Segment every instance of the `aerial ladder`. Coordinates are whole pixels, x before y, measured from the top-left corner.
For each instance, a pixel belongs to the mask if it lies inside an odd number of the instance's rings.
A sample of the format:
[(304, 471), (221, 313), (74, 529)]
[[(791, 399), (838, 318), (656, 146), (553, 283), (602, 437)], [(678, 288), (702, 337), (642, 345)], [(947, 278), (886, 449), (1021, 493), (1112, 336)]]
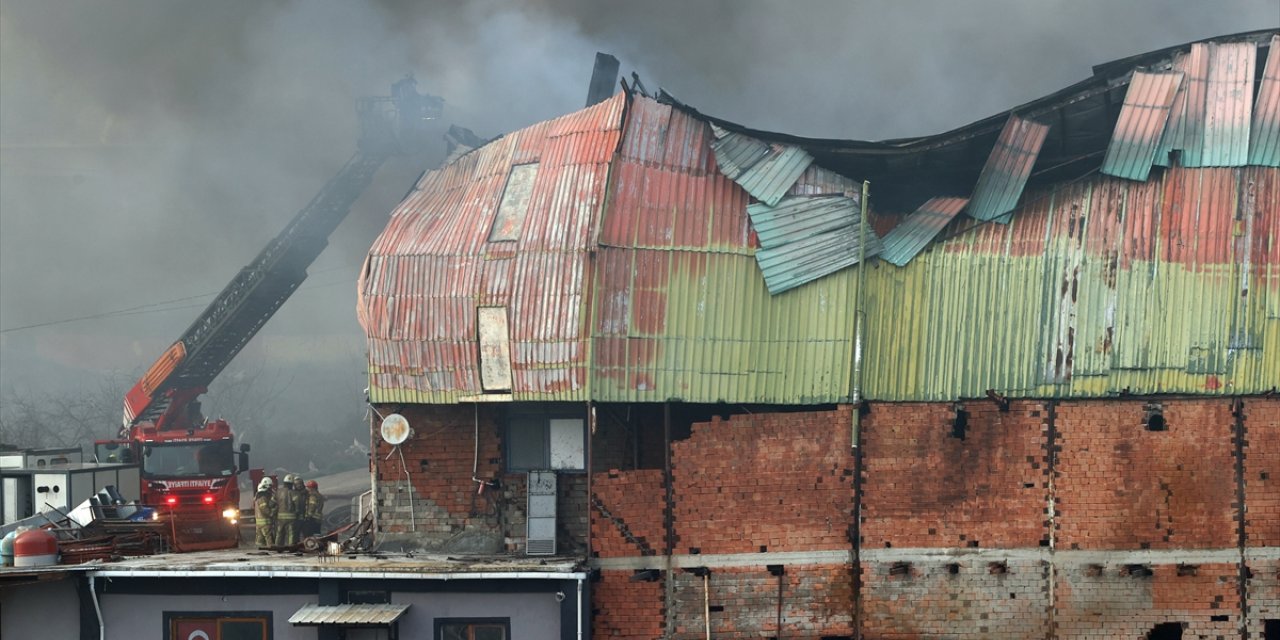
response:
[(197, 399), (305, 280), (308, 268), (326, 247), (328, 239), (383, 164), (392, 156), (413, 153), (425, 139), (427, 122), (442, 115), (442, 98), (420, 93), (411, 75), (393, 84), (390, 96), (358, 98), (356, 105), (362, 131), (356, 153), (256, 256), (240, 271), (125, 395), (123, 422), (118, 438), (94, 443), (98, 461), (137, 462), (141, 468), (140, 499), (172, 524), (174, 545), (181, 551), (235, 547), (238, 543), (239, 491), (237, 476), (248, 469), (248, 444), (233, 451), (233, 433), (225, 419), (205, 420)]

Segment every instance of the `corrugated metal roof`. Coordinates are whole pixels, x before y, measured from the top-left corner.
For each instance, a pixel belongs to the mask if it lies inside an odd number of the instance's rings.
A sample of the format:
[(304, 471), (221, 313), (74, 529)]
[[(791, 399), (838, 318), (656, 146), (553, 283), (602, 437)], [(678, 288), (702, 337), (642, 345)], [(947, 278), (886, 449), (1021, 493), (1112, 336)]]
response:
[[(593, 229), (604, 202), (610, 163), (619, 141), (625, 96), (619, 95), (599, 105), (510, 134), (424, 176), (415, 190), (396, 210), (371, 250), (360, 280), (359, 317), (368, 337), (371, 400), (382, 402), (453, 402), (460, 396), (481, 394), (476, 310), (480, 306), (506, 306), (510, 319), (512, 395), (517, 400), (568, 400), (585, 398), (589, 347), (585, 290), (587, 250), (593, 243)], [(487, 241), (512, 166), (539, 162), (518, 241)]]
[(1221, 167), (1233, 167), (1244, 166), (1248, 159), (1255, 77), (1256, 47), (1252, 41), (1229, 43), (1209, 43), (1209, 68), (1207, 77), (1203, 149), (1198, 165), (1187, 162), (1184, 166)]
[(1016, 207), (1036, 159), (1047, 135), (1050, 126), (1010, 114), (976, 184), (967, 209), (969, 215), (979, 220), (1007, 222), (1007, 214)]
[(1133, 180), (1146, 181), (1153, 163), (1169, 116), (1169, 112), (1182, 80), (1182, 72), (1162, 73), (1134, 72), (1101, 168), (1101, 173)]
[(929, 200), (907, 217), (885, 236), (880, 257), (886, 261), (899, 267), (904, 266), (925, 248), (928, 244), (969, 202), (968, 198), (946, 197), (937, 197)]
[(289, 624), (300, 626), (344, 625), (387, 626), (393, 624), (410, 608), (411, 604), (352, 604), (330, 605), (306, 604), (289, 618)]
[(1156, 165), (1170, 166), (1172, 152), (1178, 152), (1183, 166), (1199, 166), (1203, 140), (1203, 126), (1205, 111), (1205, 100), (1209, 61), (1209, 55), (1206, 43), (1194, 43), (1188, 52), (1175, 55), (1172, 64), (1173, 69), (1183, 73), (1184, 78), (1175, 97), (1156, 158)]
[[(796, 404), (831, 401), (848, 395), (852, 340), (851, 323), (844, 311), (852, 305), (857, 273), (850, 269), (778, 296), (770, 296), (755, 259), (747, 212), (748, 193), (720, 172), (711, 153), (711, 127), (693, 115), (639, 96), (631, 103), (595, 262), (591, 394), (598, 401), (770, 402)], [(816, 194), (843, 193), (857, 183), (811, 166), (793, 188)]]
[(712, 144), (720, 171), (734, 181), (755, 198), (769, 205), (776, 205), (787, 193), (810, 165), (814, 158), (798, 146), (767, 143), (745, 135), (715, 127), (715, 139)]
[(1280, 34), (1272, 38), (1263, 78), (1260, 84), (1250, 134), (1249, 164), (1259, 166), (1280, 167)]

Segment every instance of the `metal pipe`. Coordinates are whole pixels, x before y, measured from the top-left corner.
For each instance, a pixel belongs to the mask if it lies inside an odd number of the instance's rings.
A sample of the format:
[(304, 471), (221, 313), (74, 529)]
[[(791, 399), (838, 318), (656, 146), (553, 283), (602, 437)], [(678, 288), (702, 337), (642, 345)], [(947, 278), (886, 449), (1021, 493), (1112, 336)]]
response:
[(851, 400), (853, 404), (853, 415), (851, 421), (851, 447), (856, 447), (858, 440), (857, 434), (860, 427), (860, 410), (862, 402), (862, 363), (863, 337), (865, 320), (863, 306), (865, 294), (866, 268), (866, 230), (869, 196), (869, 182), (863, 180), (860, 201), (860, 214), (858, 231), (859, 243), (859, 252), (857, 290), (855, 301), (855, 342), (853, 351), (852, 386)]
[(99, 634), (100, 640), (105, 640), (106, 636), (105, 631), (105, 626), (98, 596), (96, 589), (95, 576), (91, 573), (88, 577), (88, 586), (92, 601), (94, 606), (99, 628)]
[(583, 582), (583, 578), (579, 577), (576, 583), (577, 589), (577, 639), (582, 640), (584, 631), (583, 624), (583, 612), (584, 606), (583, 601), (584, 595)]
[(710, 640), (711, 636), (709, 600), (709, 571), (703, 574), (704, 582), (704, 612), (705, 634), (706, 640)]

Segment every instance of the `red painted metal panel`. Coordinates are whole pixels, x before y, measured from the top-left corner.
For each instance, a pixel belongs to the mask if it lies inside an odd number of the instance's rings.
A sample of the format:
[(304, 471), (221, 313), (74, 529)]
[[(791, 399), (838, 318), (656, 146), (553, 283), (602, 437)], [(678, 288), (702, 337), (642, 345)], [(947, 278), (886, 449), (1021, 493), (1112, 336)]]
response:
[(1167, 123), (1170, 109), (1182, 80), (1181, 72), (1156, 73), (1134, 72), (1101, 169), (1102, 173), (1139, 181), (1147, 179)]
[[(513, 388), (514, 396), (576, 398), (585, 387), (588, 331), (581, 313), (586, 304), (586, 265), (592, 227), (604, 202), (610, 161), (618, 147), (625, 97), (620, 95), (596, 106), (507, 135), (422, 178), (414, 193), (399, 206), (371, 250), (360, 284), (360, 316), (369, 338), (372, 393), (377, 398), (407, 393), (417, 399), (441, 401), (480, 392), (476, 308), (483, 304), (509, 307)], [(516, 241), (487, 242), (511, 166), (539, 162), (520, 236)]]

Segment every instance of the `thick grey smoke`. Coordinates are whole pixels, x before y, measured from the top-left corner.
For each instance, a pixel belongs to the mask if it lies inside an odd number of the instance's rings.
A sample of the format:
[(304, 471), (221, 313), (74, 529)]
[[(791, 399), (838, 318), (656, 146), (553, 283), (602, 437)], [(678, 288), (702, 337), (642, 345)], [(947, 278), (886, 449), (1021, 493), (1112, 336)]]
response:
[[(355, 150), (354, 97), (381, 94), (404, 73), (415, 72), (421, 89), (446, 98), (446, 118), (488, 137), (581, 107), (595, 50), (611, 51), (652, 88), (662, 86), (705, 111), (754, 126), (806, 135), (876, 139), (939, 132), (1038, 97), (1087, 76), (1094, 63), (1213, 35), (1274, 26), (1280, 21), (1280, 0), (1185, 3), (1091, 0), (936, 2), (913, 0), (794, 2), (643, 2), (580, 0), (528, 2), (367, 0), (174, 2), (170, 0), (5, 0), (0, 6), (0, 330), (217, 292)], [(354, 280), (362, 255), (417, 172), (437, 154), (386, 167), (313, 268), (311, 279), (232, 366), (229, 376), (267, 375), (279, 396), (274, 428), (300, 431), (359, 411), (364, 345), (354, 317)], [(208, 296), (141, 313), (0, 333), (0, 390), (73, 388), (113, 371), (127, 377), (147, 365), (187, 326)]]

